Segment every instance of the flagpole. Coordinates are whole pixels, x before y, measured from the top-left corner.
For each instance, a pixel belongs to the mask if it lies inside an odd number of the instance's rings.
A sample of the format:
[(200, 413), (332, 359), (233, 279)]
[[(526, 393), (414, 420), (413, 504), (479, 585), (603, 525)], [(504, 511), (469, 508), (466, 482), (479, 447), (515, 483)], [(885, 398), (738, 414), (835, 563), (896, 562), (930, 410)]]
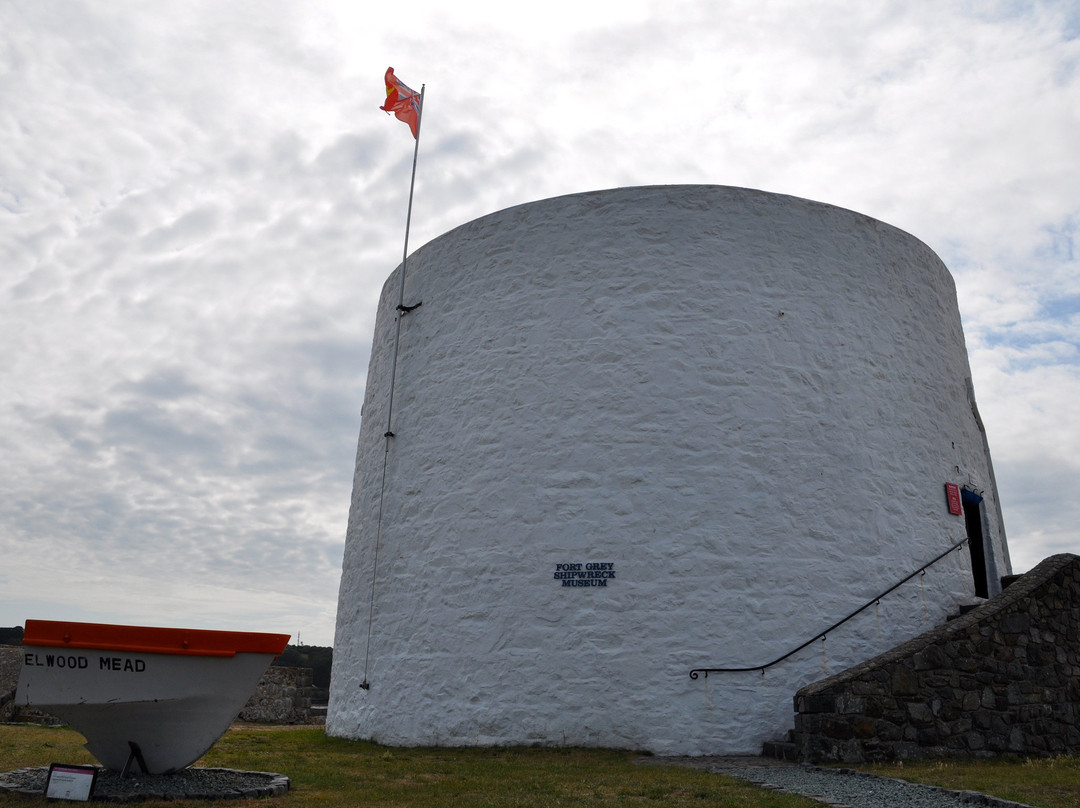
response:
[(398, 303), (396, 307), (397, 315), (391, 372), (386, 428), (384, 435), (384, 456), (382, 468), (371, 584), (368, 625), (364, 664), (364, 676), (359, 688), (366, 690), (370, 689), (368, 674), (374, 610), (376, 576), (383, 521), (383, 508), (388, 458), (391, 440), (394, 436), (392, 429), (393, 401), (401, 331), (401, 321), (408, 312), (420, 305), (420, 303), (410, 307), (404, 306), (405, 276), (408, 252), (408, 246), (420, 136), (422, 121), (424, 92), (426, 85), (422, 85), (419, 95), (417, 125), (409, 194), (403, 252), (400, 275)]
[(403, 305), (405, 268), (408, 254), (408, 245), (411, 222), (411, 214), (413, 202), (413, 197), (418, 156), (419, 142), (422, 123), (424, 93), (426, 85), (422, 85), (419, 96), (417, 122), (417, 130), (414, 149), (414, 157), (412, 168), (406, 223), (399, 300), (399, 307)]
[(393, 401), (401, 326), (401, 319), (412, 309), (404, 306), (405, 277), (407, 261), (409, 236), (410, 232), (415, 180), (422, 120), (424, 94), (426, 85), (422, 85), (419, 97), (419, 103), (417, 119), (417, 126), (409, 194), (402, 262), (401, 266), (398, 303), (396, 309), (398, 313), (394, 346), (386, 431), (384, 435), (386, 439), (386, 451), (389, 452), (389, 441), (393, 436), (391, 423), (393, 408)]

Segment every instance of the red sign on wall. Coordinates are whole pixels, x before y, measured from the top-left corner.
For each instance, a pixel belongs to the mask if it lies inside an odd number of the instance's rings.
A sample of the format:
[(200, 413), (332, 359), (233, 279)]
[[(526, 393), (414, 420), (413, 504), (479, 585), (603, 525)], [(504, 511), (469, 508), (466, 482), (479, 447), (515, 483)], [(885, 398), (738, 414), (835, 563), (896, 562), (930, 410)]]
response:
[(945, 487), (948, 505), (949, 513), (955, 515), (962, 515), (963, 511), (959, 486), (952, 483), (946, 483)]

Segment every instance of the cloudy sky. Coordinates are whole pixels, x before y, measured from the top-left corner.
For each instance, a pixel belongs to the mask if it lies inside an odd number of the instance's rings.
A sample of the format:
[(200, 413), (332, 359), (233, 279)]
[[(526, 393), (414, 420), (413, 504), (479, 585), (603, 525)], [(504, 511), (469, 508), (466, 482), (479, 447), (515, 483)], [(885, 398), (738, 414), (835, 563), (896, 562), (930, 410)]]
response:
[(995, 461), (1014, 568), (1023, 572), (1051, 553), (1080, 549), (1080, 4), (1065, 2), (778, 0), (552, 0), (528, 5), (479, 0), (362, 4), (350, 1), (1, 0), (0, 19), (0, 627), (34, 617), (289, 632), (309, 644), (331, 644), (363, 388), (378, 291), (401, 257), (413, 143), (406, 126), (380, 112), (385, 67), (426, 95), (410, 248), (482, 214), (553, 195), (625, 185), (699, 183), (745, 186), (829, 202), (878, 218), (918, 236), (941, 256), (956, 278), (976, 389)]

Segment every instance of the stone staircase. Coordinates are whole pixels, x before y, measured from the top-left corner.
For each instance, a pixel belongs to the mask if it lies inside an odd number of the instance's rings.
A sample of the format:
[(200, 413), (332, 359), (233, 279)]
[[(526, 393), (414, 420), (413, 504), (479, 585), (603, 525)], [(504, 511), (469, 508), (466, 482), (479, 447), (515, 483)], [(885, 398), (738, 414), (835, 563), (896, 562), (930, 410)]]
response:
[[(764, 742), (761, 755), (768, 758), (789, 761), (799, 761), (798, 747), (794, 729), (789, 729), (783, 738)], [(984, 600), (977, 603), (960, 604), (956, 612), (947, 616), (946, 620), (951, 621), (959, 618), (980, 606)], [(1023, 576), (1020, 575), (1003, 576), (1001, 580), (1003, 590)]]
[(1080, 664), (1080, 557), (1064, 554), (1048, 558), (1026, 574), (1002, 577), (1002, 592), (991, 599), (960, 607), (945, 623), (874, 658), (800, 690), (795, 697), (795, 726), (784, 738), (764, 743), (761, 756), (812, 763), (877, 761), (921, 757), (965, 757), (1007, 754), (1046, 755), (1080, 751), (1080, 685), (1071, 674)]
[(788, 731), (784, 739), (780, 740), (767, 741), (763, 744), (762, 757), (766, 757), (776, 759), (790, 761), (798, 761), (798, 747), (796, 743), (794, 729)]

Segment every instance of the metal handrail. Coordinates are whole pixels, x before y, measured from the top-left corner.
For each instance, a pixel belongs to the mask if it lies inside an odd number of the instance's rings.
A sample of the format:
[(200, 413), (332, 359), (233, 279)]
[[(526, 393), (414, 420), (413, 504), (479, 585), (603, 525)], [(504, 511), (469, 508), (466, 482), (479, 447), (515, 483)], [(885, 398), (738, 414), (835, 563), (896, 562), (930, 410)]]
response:
[(826, 629), (819, 632), (799, 646), (768, 663), (747, 667), (723, 668), (699, 668), (691, 670), (689, 674), (690, 678), (694, 680), (699, 679), (699, 674), (704, 673), (707, 679), (709, 673), (725, 673), (748, 672), (760, 670), (763, 676), (766, 669), (783, 661), (797, 653), (842, 625), (899, 587), (965, 544), (969, 540), (965, 537), (930, 561), (926, 563), (907, 576)]

